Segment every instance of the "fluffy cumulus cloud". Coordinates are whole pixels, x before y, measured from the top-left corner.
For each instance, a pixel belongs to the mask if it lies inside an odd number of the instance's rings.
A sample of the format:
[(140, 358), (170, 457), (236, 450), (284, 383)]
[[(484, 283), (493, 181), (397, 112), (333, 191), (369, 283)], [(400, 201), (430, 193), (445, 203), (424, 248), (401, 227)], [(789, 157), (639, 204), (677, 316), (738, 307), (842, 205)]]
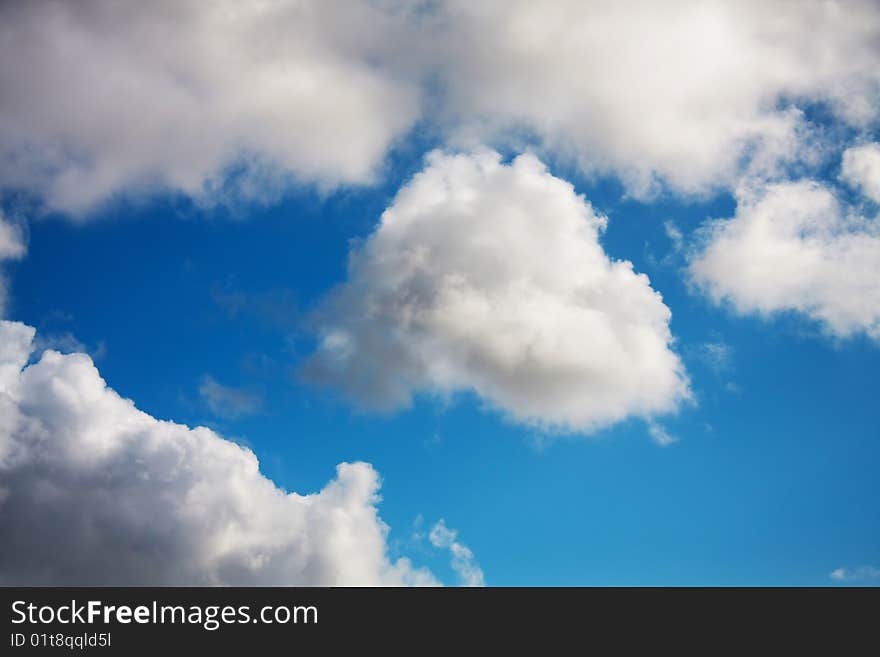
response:
[(606, 221), (566, 182), (551, 175), (537, 158), (526, 154), (505, 165), (496, 152), (482, 151), (472, 154), (431, 153), (425, 169), (400, 191), (373, 234), (350, 254), (348, 281), (328, 296), (316, 314), (319, 348), (304, 368), (308, 378), (336, 385), (365, 406), (392, 409), (408, 405), (414, 392), (445, 394), (469, 390), (513, 419), (545, 429), (582, 432), (634, 415), (649, 416), (674, 410), (689, 390), (681, 362), (671, 349), (670, 312), (645, 275), (634, 272), (631, 262), (610, 260), (598, 240)]
[(876, 203), (880, 203), (880, 143), (875, 142), (853, 147), (846, 150), (843, 155), (841, 169), (841, 179), (853, 187), (860, 190), (865, 196)]
[(45, 351), (38, 362), (26, 365), (35, 331), (24, 324), (2, 321), (0, 325), (0, 523), (5, 531), (0, 547), (0, 584), (181, 585), (329, 585), (434, 584), (429, 572), (413, 568), (405, 558), (392, 562), (386, 553), (386, 527), (377, 514), (379, 477), (366, 463), (339, 464), (335, 478), (317, 493), (302, 495), (283, 491), (260, 473), (255, 454), (205, 428), (192, 428), (151, 417), (107, 387), (87, 355)]
[(493, 138), (506, 131), (535, 133), (549, 148), (572, 155), (588, 169), (616, 173), (626, 181), (632, 194), (649, 194), (661, 183), (686, 194), (733, 184), (744, 170), (773, 174), (786, 163), (816, 158), (815, 138), (800, 107), (824, 102), (837, 120), (859, 127), (878, 117), (880, 82), (880, 12), (873, 0), (836, 2), (769, 2), (765, 0), (634, 2), (560, 0), (548, 3), (503, 0), (479, 2), (447, 0), (436, 14), (437, 30), (444, 42), (442, 63), (448, 85), (447, 118), (466, 137)]
[(419, 98), (412, 85), (401, 81), (385, 64), (394, 59), (389, 47), (407, 42), (394, 12), (369, 2), (243, 2), (220, 0), (211, 3), (167, 1), (127, 4), (97, 0), (72, 4), (42, 1), (1, 4), (0, 15), (0, 179), (4, 186), (23, 188), (41, 196), (49, 207), (79, 214), (119, 191), (165, 188), (201, 198), (218, 193), (227, 167), (244, 168), (236, 193), (259, 198), (284, 175), (325, 185), (370, 182), (390, 143), (410, 126), (418, 114)]
[(800, 108), (825, 102), (835, 120), (859, 127), (877, 118), (880, 45), (880, 15), (873, 0), (774, 2), (759, 0), (631, 2), (560, 0), (540, 4), (523, 0), (454, 0), (409, 4), (388, 0), (348, 0), (330, 3), (313, 0), (118, 3), (102, 0), (68, 3), (35, 0), (0, 5), (0, 174), (4, 186), (31, 190), (51, 208), (82, 214), (113, 194), (165, 188), (212, 201), (232, 193), (263, 199), (295, 180), (330, 185), (373, 181), (387, 149), (421, 119), (453, 138), (494, 142), (514, 134), (536, 136), (547, 148), (570, 155), (587, 169), (616, 173), (634, 194), (649, 194), (662, 183), (687, 194), (732, 184), (744, 168), (771, 173), (787, 163), (816, 158), (816, 136)]
[(429, 534), (429, 540), (434, 547), (448, 550), (451, 555), (451, 567), (458, 577), (460, 586), (478, 587), (485, 586), (484, 573), (477, 563), (473, 553), (469, 548), (458, 540), (458, 532), (446, 526), (445, 520), (441, 518), (432, 528)]
[(744, 186), (738, 193), (736, 215), (731, 218), (709, 222), (703, 229), (704, 246), (690, 259), (690, 272), (695, 282), (717, 303), (728, 302), (739, 312), (767, 315), (788, 311), (801, 313), (819, 322), (830, 335), (841, 337), (862, 333), (880, 341), (880, 225), (876, 218), (865, 217), (839, 200), (832, 189), (813, 181), (795, 181), (756, 187)]

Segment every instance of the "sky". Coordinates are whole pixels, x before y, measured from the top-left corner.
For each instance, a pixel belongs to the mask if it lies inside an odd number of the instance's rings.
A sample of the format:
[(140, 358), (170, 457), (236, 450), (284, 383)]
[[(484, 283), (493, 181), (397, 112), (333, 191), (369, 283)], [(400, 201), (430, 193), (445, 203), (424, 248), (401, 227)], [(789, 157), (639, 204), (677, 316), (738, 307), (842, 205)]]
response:
[(0, 519), (0, 584), (409, 585), (875, 585), (880, 583), (880, 428), (876, 408), (880, 347), (880, 10), (870, 2), (580, 3), (545, 3), (154, 3), (126, 8), (106, 2), (5, 4), (0, 10)]

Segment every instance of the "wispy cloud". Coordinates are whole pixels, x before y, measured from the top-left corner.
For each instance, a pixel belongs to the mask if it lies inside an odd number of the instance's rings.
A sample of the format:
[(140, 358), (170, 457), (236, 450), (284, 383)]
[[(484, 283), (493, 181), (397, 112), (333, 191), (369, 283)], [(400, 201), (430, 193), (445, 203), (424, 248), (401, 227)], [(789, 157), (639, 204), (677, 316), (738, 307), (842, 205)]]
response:
[(37, 335), (34, 340), (34, 351), (38, 353), (47, 349), (51, 349), (65, 354), (72, 353), (86, 353), (94, 360), (100, 360), (107, 354), (107, 348), (106, 344), (103, 340), (98, 342), (92, 349), (81, 341), (71, 331), (64, 331), (59, 333), (49, 333)]
[(432, 545), (438, 548), (448, 549), (451, 554), (451, 566), (458, 576), (460, 585), (476, 587), (485, 586), (484, 573), (477, 563), (473, 553), (467, 546), (457, 540), (458, 531), (446, 527), (445, 520), (441, 518), (433, 527), (429, 534), (429, 539)]
[[(11, 222), (6, 219), (0, 207), (0, 264), (8, 260), (17, 260), (23, 257), (27, 251), (24, 232), (21, 226)], [(4, 316), (8, 300), (8, 286), (6, 277), (2, 269), (0, 269), (0, 317)]]
[(672, 246), (672, 251), (674, 254), (678, 254), (682, 252), (684, 247), (684, 236), (682, 232), (672, 220), (666, 220), (663, 225), (665, 234), (670, 241)]
[(648, 431), (651, 438), (656, 444), (662, 447), (666, 447), (678, 442), (678, 438), (669, 434), (667, 430), (662, 426), (653, 422), (648, 422), (647, 425)]
[(216, 304), (231, 320), (243, 316), (250, 316), (259, 320), (269, 327), (274, 329), (287, 330), (296, 329), (301, 322), (302, 314), (294, 291), (286, 288), (278, 288), (257, 292), (248, 292), (228, 286), (215, 285), (211, 290), (211, 297)]
[(731, 369), (733, 360), (733, 348), (728, 344), (720, 340), (702, 343), (698, 349), (698, 354), (703, 363), (718, 374), (726, 372)]
[(850, 569), (844, 567), (838, 568), (830, 573), (830, 579), (840, 582), (850, 582), (880, 579), (880, 567), (865, 565)]
[(202, 399), (208, 407), (215, 415), (229, 419), (234, 419), (246, 415), (253, 414), (261, 410), (263, 403), (262, 397), (254, 392), (221, 384), (207, 374), (202, 379), (199, 389), (199, 393)]
[(735, 371), (734, 362), (735, 352), (734, 347), (719, 336), (713, 336), (710, 340), (688, 347), (686, 353), (694, 360), (700, 363), (712, 373), (719, 383), (723, 382), (722, 386), (725, 391), (735, 394), (740, 394), (743, 390), (735, 381), (729, 380)]

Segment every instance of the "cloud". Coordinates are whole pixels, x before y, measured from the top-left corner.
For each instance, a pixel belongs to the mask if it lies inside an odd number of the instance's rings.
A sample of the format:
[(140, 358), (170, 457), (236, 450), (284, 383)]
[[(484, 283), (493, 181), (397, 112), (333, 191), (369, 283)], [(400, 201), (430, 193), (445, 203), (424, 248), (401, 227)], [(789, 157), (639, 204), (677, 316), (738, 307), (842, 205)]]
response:
[(23, 232), (19, 226), (8, 221), (0, 207), (0, 319), (5, 316), (9, 298), (8, 291), (8, 281), (1, 267), (5, 261), (16, 260), (25, 256), (27, 248)]
[(494, 142), (510, 135), (533, 134), (553, 152), (568, 154), (587, 170), (620, 175), (632, 195), (649, 196), (663, 184), (682, 194), (702, 193), (734, 185), (743, 173), (778, 175), (792, 164), (814, 162), (821, 154), (821, 133), (801, 108), (824, 103), (835, 121), (862, 127), (877, 119), (880, 106), (880, 12), (872, 1), (783, 3), (758, 0), (638, 2), (560, 0), (556, 2), (448, 0), (435, 15), (437, 39), (441, 39), (449, 132), (458, 138)]
[(263, 402), (261, 397), (253, 392), (220, 384), (213, 377), (206, 375), (202, 379), (199, 389), (199, 394), (207, 406), (215, 415), (226, 418), (233, 419), (246, 415), (254, 414), (262, 408)]
[(6, 220), (0, 209), (0, 261), (19, 259), (25, 255), (26, 251), (26, 247), (23, 235), (19, 227)]
[(847, 149), (842, 155), (841, 179), (861, 191), (866, 197), (880, 204), (880, 143), (875, 142)]
[(349, 255), (348, 280), (326, 298), (315, 315), (320, 344), (303, 369), (307, 379), (339, 387), (362, 406), (390, 410), (406, 407), (415, 393), (447, 394), (468, 390), (517, 421), (549, 430), (586, 432), (633, 415), (646, 416), (673, 411), (689, 391), (682, 364), (671, 348), (670, 312), (645, 275), (634, 273), (631, 262), (610, 260), (598, 240), (606, 222), (568, 183), (552, 176), (534, 156), (522, 155), (506, 166), (495, 152), (482, 151), (472, 154), (451, 155), (435, 152), (428, 156), (426, 168), (399, 192), (374, 233)]
[(674, 222), (670, 220), (666, 220), (663, 224), (664, 231), (671, 244), (672, 252), (670, 255), (678, 254), (684, 249), (684, 236), (681, 230), (676, 226)]
[(40, 333), (35, 336), (32, 346), (33, 353), (41, 353), (47, 349), (58, 351), (62, 353), (87, 353), (95, 362), (105, 357), (107, 350), (107, 346), (104, 341), (100, 341), (91, 349), (77, 338), (72, 332), (68, 331), (53, 333)]
[(231, 0), (202, 4), (168, 0), (127, 6), (95, 0), (73, 5), (41, 1), (3, 4), (0, 13), (0, 86), (5, 90), (0, 105), (0, 178), (5, 186), (26, 189), (42, 197), (49, 208), (81, 215), (114, 194), (164, 189), (211, 201), (229, 194), (228, 178), (234, 178), (235, 194), (256, 201), (294, 179), (323, 186), (372, 181), (389, 145), (412, 125), (419, 113), (418, 89), (391, 70), (396, 58), (391, 43), (401, 48), (408, 38), (401, 30), (402, 13), (372, 2), (327, 3), (314, 1), (244, 4)]
[(632, 195), (649, 195), (663, 185), (687, 195), (732, 185), (744, 171), (773, 175), (795, 162), (813, 162), (822, 155), (823, 127), (810, 123), (802, 108), (826, 104), (834, 122), (861, 128), (878, 118), (880, 15), (872, 1), (778, 3), (755, 0), (651, 2), (553, 2), (448, 0), (410, 5), (366, 0), (184, 3), (165, 0), (128, 6), (97, 0), (69, 4), (37, 0), (0, 6), (0, 177), (6, 187), (29, 190), (51, 208), (82, 217), (102, 201), (119, 195), (168, 190), (211, 204), (239, 196), (247, 201), (270, 201), (296, 181), (329, 186), (374, 182), (389, 148), (419, 123), (455, 142), (501, 144), (529, 134), (547, 149), (578, 161), (585, 170), (619, 175)]
[(863, 566), (853, 569), (839, 568), (830, 573), (830, 578), (837, 581), (858, 581), (874, 579), (880, 579), (880, 568), (869, 566)]
[(301, 321), (301, 313), (296, 294), (293, 290), (282, 288), (277, 288), (255, 293), (246, 292), (226, 286), (214, 285), (211, 290), (211, 297), (217, 305), (229, 318), (233, 319), (243, 316), (250, 316), (256, 318), (271, 328), (292, 331), (296, 330)]
[(733, 364), (734, 347), (721, 340), (715, 340), (702, 343), (696, 346), (694, 353), (703, 363), (717, 375), (721, 375), (729, 372)]
[(659, 447), (667, 447), (679, 441), (677, 437), (671, 435), (662, 425), (649, 421), (647, 424), (648, 431), (651, 438)]
[(340, 585), (433, 584), (437, 581), (425, 570), (413, 568), (407, 559), (389, 560), (386, 543), (387, 527), (377, 515), (379, 476), (368, 463), (341, 463), (334, 478), (320, 492), (303, 495), (282, 490), (261, 474), (255, 454), (203, 427), (193, 428), (151, 417), (107, 387), (88, 356), (45, 351), (39, 361), (26, 367), (35, 330), (21, 323), (2, 321), (0, 327), (0, 520), (5, 536), (0, 545), (0, 585)]
[(434, 547), (448, 549), (451, 554), (451, 566), (458, 576), (460, 586), (478, 587), (485, 586), (484, 573), (476, 562), (472, 551), (465, 545), (457, 541), (457, 531), (447, 527), (442, 517), (432, 528), (429, 534), (429, 540)]
[(829, 334), (840, 338), (862, 333), (880, 341), (880, 225), (876, 218), (862, 217), (856, 210), (841, 203), (829, 187), (815, 182), (803, 180), (776, 184), (741, 187), (737, 195), (737, 208), (734, 218), (710, 221), (703, 229), (703, 246), (692, 255), (689, 268), (692, 279), (716, 303), (729, 302), (737, 312), (767, 315), (788, 311), (798, 312), (819, 322)]

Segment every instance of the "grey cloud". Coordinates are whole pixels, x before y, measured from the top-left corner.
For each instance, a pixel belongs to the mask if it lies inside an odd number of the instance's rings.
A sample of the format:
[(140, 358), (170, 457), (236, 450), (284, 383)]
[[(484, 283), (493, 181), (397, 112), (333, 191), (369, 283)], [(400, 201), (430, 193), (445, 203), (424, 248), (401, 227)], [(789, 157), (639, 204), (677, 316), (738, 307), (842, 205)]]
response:
[(254, 392), (239, 388), (223, 385), (216, 381), (213, 377), (207, 375), (202, 378), (198, 391), (202, 399), (211, 411), (217, 416), (230, 419), (234, 419), (245, 415), (249, 415), (259, 412), (263, 406), (263, 400), (261, 396)]
[(430, 572), (412, 567), (408, 559), (389, 560), (386, 542), (388, 529), (377, 514), (379, 474), (367, 463), (340, 463), (334, 478), (319, 492), (303, 495), (282, 490), (261, 474), (255, 454), (203, 427), (193, 428), (151, 417), (107, 387), (87, 355), (45, 351), (38, 362), (25, 367), (35, 330), (22, 324), (4, 321), (0, 323), (0, 522), (5, 532), (0, 547), (0, 585), (329, 585), (436, 584)]

